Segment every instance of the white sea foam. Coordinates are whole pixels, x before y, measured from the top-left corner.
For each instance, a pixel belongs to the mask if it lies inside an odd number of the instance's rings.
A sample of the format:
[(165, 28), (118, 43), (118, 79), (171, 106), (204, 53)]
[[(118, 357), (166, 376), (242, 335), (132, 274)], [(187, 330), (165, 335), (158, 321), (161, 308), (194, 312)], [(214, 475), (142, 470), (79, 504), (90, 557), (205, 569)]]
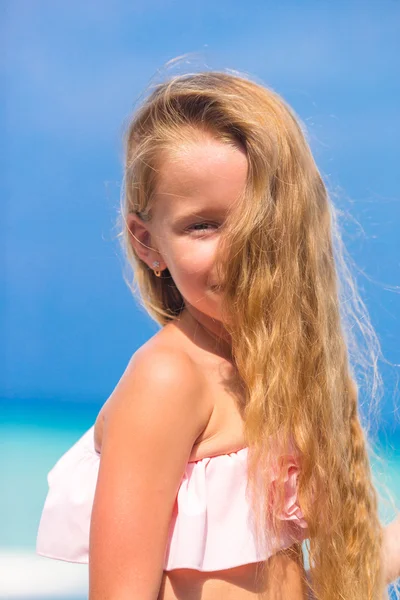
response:
[(88, 565), (71, 563), (46, 558), (36, 555), (33, 551), (8, 549), (2, 548), (0, 552), (0, 598), (24, 600), (39, 600), (63, 598), (70, 600), (82, 600), (88, 597)]

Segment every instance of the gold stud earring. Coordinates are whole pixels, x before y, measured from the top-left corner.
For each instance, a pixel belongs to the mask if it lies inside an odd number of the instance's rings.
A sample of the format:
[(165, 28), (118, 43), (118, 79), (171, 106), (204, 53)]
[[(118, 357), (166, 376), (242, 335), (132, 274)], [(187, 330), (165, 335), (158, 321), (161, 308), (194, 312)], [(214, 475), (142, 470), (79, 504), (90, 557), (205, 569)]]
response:
[[(161, 270), (154, 270), (155, 275), (158, 277), (162, 276), (161, 275)], [(154, 261), (152, 266), (155, 267), (159, 267), (160, 265), (159, 261)]]

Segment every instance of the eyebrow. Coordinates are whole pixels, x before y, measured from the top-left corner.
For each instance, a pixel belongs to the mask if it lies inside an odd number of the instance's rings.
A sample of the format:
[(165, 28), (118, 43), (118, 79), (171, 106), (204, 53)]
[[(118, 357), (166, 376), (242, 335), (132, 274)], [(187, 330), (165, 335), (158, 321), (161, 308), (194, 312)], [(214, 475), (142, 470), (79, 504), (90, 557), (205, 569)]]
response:
[(226, 214), (227, 210), (220, 207), (212, 206), (207, 207), (203, 207), (196, 210), (188, 211), (179, 213), (176, 215), (171, 217), (171, 221), (175, 223), (179, 223), (194, 218), (203, 218), (208, 215), (213, 215), (213, 216), (217, 215), (221, 216)]

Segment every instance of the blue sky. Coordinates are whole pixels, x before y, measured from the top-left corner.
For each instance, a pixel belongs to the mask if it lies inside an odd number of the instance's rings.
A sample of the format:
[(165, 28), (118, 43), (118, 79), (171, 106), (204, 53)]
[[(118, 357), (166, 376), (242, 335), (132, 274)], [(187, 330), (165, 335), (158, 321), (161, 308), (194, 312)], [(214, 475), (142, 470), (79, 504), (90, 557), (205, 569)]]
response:
[[(103, 402), (116, 384), (133, 352), (159, 328), (135, 303), (122, 278), (122, 261), (114, 227), (120, 192), (123, 125), (147, 85), (170, 74), (205, 68), (238, 70), (277, 90), (292, 106), (308, 128), (310, 141), (318, 166), (343, 207), (356, 221), (349, 221), (345, 241), (360, 270), (359, 284), (387, 359), (400, 364), (399, 290), (400, 274), (398, 227), (400, 222), (399, 140), (400, 136), (400, 0), (367, 1), (240, 2), (132, 1), (63, 2), (10, 0), (1, 6), (4, 49), (0, 62), (4, 105), (1, 119), (3, 167), (1, 180), (3, 216), (0, 227), (3, 251), (1, 313), (2, 364), (0, 396), (7, 398), (62, 399)], [(393, 394), (393, 370), (383, 371), (388, 396)], [(177, 68), (167, 62), (189, 52), (188, 60)]]

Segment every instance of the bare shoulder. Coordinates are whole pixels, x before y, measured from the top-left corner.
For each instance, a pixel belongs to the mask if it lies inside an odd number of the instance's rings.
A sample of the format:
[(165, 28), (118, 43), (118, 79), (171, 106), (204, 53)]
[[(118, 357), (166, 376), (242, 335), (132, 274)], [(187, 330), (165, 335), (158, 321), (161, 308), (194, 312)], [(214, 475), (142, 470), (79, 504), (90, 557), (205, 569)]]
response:
[[(196, 439), (202, 434), (210, 419), (213, 407), (211, 403), (204, 374), (200, 371), (199, 367), (186, 351), (178, 346), (167, 336), (160, 337), (154, 336), (134, 353), (114, 390), (101, 408), (95, 421), (94, 434), (96, 451), (101, 452), (104, 426), (110, 411), (116, 409), (128, 411), (135, 410), (138, 401), (146, 403), (156, 408), (155, 403), (169, 403), (171, 410), (187, 410), (198, 423), (195, 428), (199, 430)], [(184, 407), (179, 407), (180, 402), (184, 403)]]
[(177, 493), (195, 440), (205, 427), (207, 420), (206, 404), (202, 400), (204, 385), (192, 360), (180, 349), (156, 343), (143, 346), (132, 357), (124, 373), (107, 402), (101, 451), (101, 456), (90, 527), (90, 597), (156, 597), (161, 579), (170, 522)]
[(145, 404), (149, 410), (169, 410), (174, 412), (179, 411), (182, 417), (187, 416), (198, 431), (198, 436), (203, 431), (210, 417), (212, 409), (207, 392), (206, 381), (198, 366), (184, 349), (167, 344), (165, 340), (153, 338), (134, 353), (117, 385), (104, 406), (104, 416), (105, 420), (111, 411), (124, 410), (127, 414), (138, 409), (138, 403)]

